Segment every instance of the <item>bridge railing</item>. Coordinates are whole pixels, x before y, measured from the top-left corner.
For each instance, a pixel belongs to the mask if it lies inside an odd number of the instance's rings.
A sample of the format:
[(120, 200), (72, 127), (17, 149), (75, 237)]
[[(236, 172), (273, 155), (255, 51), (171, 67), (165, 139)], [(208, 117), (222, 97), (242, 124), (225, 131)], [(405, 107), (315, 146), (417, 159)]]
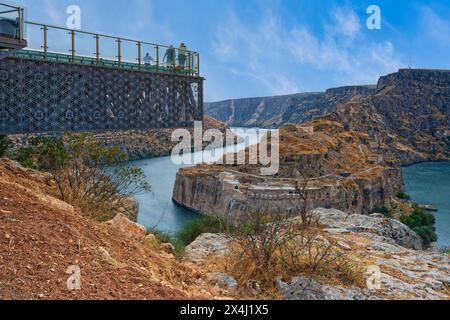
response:
[(200, 76), (200, 58), (199, 53), (185, 49), (162, 45), (120, 37), (71, 29), (32, 22), (25, 22), (28, 26), (28, 51), (22, 52), (18, 55), (26, 55), (45, 60), (54, 60), (72, 63), (79, 63), (129, 69), (133, 69), (154, 72), (179, 74), (193, 76)]
[(12, 38), (18, 40), (26, 40), (26, 26), (24, 22), (26, 17), (26, 12), (25, 8), (11, 5), (3, 3), (0, 3), (0, 36)]

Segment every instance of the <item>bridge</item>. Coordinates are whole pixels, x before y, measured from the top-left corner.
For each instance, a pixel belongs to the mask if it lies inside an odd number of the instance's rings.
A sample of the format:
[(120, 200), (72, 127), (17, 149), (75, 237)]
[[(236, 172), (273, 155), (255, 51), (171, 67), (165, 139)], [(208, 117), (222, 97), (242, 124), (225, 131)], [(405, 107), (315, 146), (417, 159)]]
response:
[(165, 46), (126, 38), (70, 29), (32, 22), (25, 21), (25, 9), (0, 3), (0, 134), (41, 133), (76, 131), (99, 131), (188, 127), (203, 119), (203, 84), (204, 78), (200, 76), (200, 55), (183, 47)]

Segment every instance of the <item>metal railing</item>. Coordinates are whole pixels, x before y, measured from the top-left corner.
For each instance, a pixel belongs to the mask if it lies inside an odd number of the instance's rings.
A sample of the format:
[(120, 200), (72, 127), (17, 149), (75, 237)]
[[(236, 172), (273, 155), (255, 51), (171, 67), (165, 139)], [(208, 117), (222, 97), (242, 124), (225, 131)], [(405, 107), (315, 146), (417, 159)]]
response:
[(3, 3), (0, 3), (0, 35), (13, 38), (19, 40), (26, 40), (26, 27), (24, 22), (26, 18), (26, 9), (22, 7), (7, 4)]
[(73, 63), (85, 63), (104, 66), (111, 66), (117, 68), (129, 68), (153, 72), (172, 73), (193, 76), (200, 76), (200, 58), (199, 53), (182, 48), (161, 45), (127, 38), (77, 30), (72, 30), (67, 28), (27, 21), (29, 42), (27, 48), (29, 54), (35, 55), (44, 60), (67, 60)]

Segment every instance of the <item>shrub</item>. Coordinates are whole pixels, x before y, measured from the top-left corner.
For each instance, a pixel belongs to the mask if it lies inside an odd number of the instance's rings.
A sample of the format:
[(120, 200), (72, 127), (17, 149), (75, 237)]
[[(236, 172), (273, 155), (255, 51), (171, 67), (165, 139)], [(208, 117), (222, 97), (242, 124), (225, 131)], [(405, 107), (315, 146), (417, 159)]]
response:
[(0, 135), (0, 157), (1, 157), (5, 156), (8, 150), (9, 145), (10, 143), (8, 137), (4, 135)]
[(32, 138), (27, 147), (21, 148), (13, 153), (13, 158), (20, 162), (23, 166), (38, 170), (49, 172), (56, 183), (61, 200), (65, 201), (80, 209), (87, 216), (99, 221), (105, 221), (111, 219), (115, 216), (117, 207), (128, 197), (137, 193), (149, 191), (151, 186), (146, 182), (144, 172), (138, 167), (121, 164), (125, 157), (118, 147), (106, 148), (86, 134), (69, 135), (64, 138), (40, 137)]
[(385, 207), (381, 207), (379, 208), (374, 208), (372, 211), (372, 213), (380, 213), (384, 215), (384, 216), (388, 218), (392, 218), (393, 216), (392, 211), (389, 209)]
[(207, 233), (221, 233), (229, 231), (230, 227), (225, 220), (218, 217), (212, 216), (202, 216), (187, 223), (179, 233), (177, 238), (186, 245), (188, 245), (193, 242), (196, 238), (202, 234)]
[(396, 196), (398, 199), (407, 200), (411, 200), (411, 199), (410, 195), (404, 192), (400, 192), (399, 193), (398, 192)]
[(255, 281), (260, 284), (262, 290), (272, 292), (276, 287), (276, 278), (290, 279), (301, 274), (329, 279), (338, 279), (347, 283), (360, 285), (364, 285), (364, 271), (360, 264), (338, 248), (334, 241), (325, 238), (325, 234), (321, 230), (319, 223), (314, 224), (310, 221), (318, 221), (311, 215), (309, 222), (306, 226), (300, 218), (295, 219), (291, 216), (285, 215), (269, 215), (258, 213), (248, 217), (248, 222), (240, 224), (232, 233), (235, 240), (234, 250), (228, 260), (229, 270), (241, 284), (247, 284)]
[(400, 218), (401, 222), (408, 226), (420, 236), (423, 240), (425, 246), (430, 247), (432, 243), (437, 241), (438, 238), (436, 233), (435, 224), (436, 220), (433, 214), (424, 212), (424, 211), (416, 207), (413, 212), (410, 216), (404, 216)]
[(25, 167), (37, 170), (46, 171), (50, 171), (52, 170), (66, 167), (67, 161), (69, 155), (65, 147), (62, 139), (53, 137), (40, 136), (29, 139), (28, 146), (20, 148), (12, 153), (11, 157)]

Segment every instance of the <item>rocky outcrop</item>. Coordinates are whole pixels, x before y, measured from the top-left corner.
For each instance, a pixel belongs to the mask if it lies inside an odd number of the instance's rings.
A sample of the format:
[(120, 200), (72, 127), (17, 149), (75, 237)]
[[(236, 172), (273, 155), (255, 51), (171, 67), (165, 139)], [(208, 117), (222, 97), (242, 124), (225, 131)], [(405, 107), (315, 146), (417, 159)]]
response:
[(365, 233), (374, 234), (385, 238), (387, 243), (394, 243), (406, 248), (417, 250), (423, 250), (423, 244), (421, 238), (413, 231), (408, 227), (397, 220), (386, 218), (379, 214), (374, 214), (369, 216), (361, 215), (351, 215), (335, 209), (327, 209), (319, 208), (314, 210), (314, 214), (318, 216), (321, 224), (328, 229), (334, 229), (333, 232), (337, 231), (344, 233)]
[[(268, 212), (296, 212), (299, 198), (295, 191), (295, 185), (306, 174), (310, 179), (309, 188), (310, 208), (320, 207), (335, 208), (351, 213), (368, 214), (376, 207), (391, 207), (394, 195), (403, 189), (399, 166), (427, 160), (450, 160), (450, 141), (448, 137), (450, 125), (450, 70), (401, 70), (396, 73), (381, 78), (376, 87), (347, 87), (328, 90), (325, 96), (334, 101), (334, 112), (300, 125), (286, 125), (280, 128), (280, 171), (276, 177), (269, 179), (259, 176), (260, 166), (238, 165), (231, 167), (213, 166), (182, 170), (178, 175), (173, 197), (175, 201), (196, 211), (207, 214), (212, 213), (233, 218), (242, 214), (262, 210)], [(275, 105), (282, 99), (278, 97), (273, 100), (272, 112), (285, 111), (284, 107)], [(265, 103), (264, 99), (259, 106), (258, 116), (264, 115)], [(237, 101), (232, 101), (235, 117), (237, 109)], [(288, 122), (279, 117), (279, 124)], [(243, 100), (242, 104), (251, 103)]]
[[(319, 238), (328, 243), (333, 243), (343, 254), (347, 254), (350, 263), (361, 266), (364, 276), (363, 283), (356, 286), (350, 286), (346, 283), (337, 283), (328, 279), (327, 275), (321, 275), (307, 276), (300, 273), (290, 279), (273, 279), (277, 282), (278, 290), (284, 299), (293, 300), (446, 300), (450, 298), (448, 290), (450, 283), (450, 254), (413, 250), (412, 247), (420, 245), (416, 235), (408, 227), (401, 225), (396, 221), (384, 218), (377, 214), (370, 216), (352, 215), (333, 209), (318, 209), (314, 211), (320, 218), (319, 222), (324, 227)], [(206, 253), (201, 255), (202, 259), (213, 261), (231, 250), (234, 240), (220, 235), (205, 234), (199, 237), (195, 245), (197, 252)], [(210, 282), (226, 287), (226, 283), (234, 283), (232, 275), (223, 274), (219, 275), (215, 274), (206, 277)], [(247, 287), (249, 283), (238, 283), (237, 291)], [(254, 294), (259, 296), (262, 291), (258, 290)]]
[(125, 237), (137, 240), (141, 240), (145, 237), (146, 233), (146, 228), (140, 225), (133, 222), (123, 215), (119, 214), (112, 220), (105, 223), (115, 230), (116, 230), (125, 236)]
[(231, 126), (274, 128), (279, 127), (287, 123), (297, 124), (306, 122), (318, 117), (334, 111), (338, 106), (355, 98), (369, 95), (375, 92), (375, 86), (351, 86), (339, 88), (331, 89), (323, 93), (303, 93), (290, 95), (271, 97), (237, 99), (205, 104), (205, 110), (207, 114), (226, 123)]
[(350, 213), (369, 214), (374, 208), (383, 206), (390, 207), (392, 198), (403, 189), (400, 169), (385, 163), (370, 150), (370, 141), (365, 134), (345, 130), (344, 125), (336, 121), (316, 120), (310, 123), (311, 132), (305, 132), (305, 126), (286, 126), (280, 129), (280, 169), (277, 177), (268, 177), (260, 176), (260, 167), (253, 165), (219, 166), (200, 166), (180, 170), (177, 176), (173, 197), (176, 202), (195, 211), (206, 214), (217, 214), (223, 217), (235, 218), (244, 214), (260, 211), (271, 213), (296, 213), (302, 204), (296, 188), (298, 183), (308, 178), (308, 200), (309, 210), (317, 207), (336, 208)]
[[(289, 284), (279, 280), (277, 282), (278, 289), (286, 300), (299, 301), (316, 301), (314, 300), (322, 301), (326, 300), (331, 301), (337, 300), (341, 301), (348, 300), (366, 300), (370, 299), (369, 293), (359, 288), (347, 288), (327, 285), (323, 285), (312, 279), (304, 277), (297, 277), (292, 279), (292, 282)], [(374, 296), (372, 299), (377, 300)]]
[(186, 247), (185, 252), (185, 257), (190, 260), (196, 261), (204, 259), (212, 255), (226, 255), (229, 251), (229, 246), (231, 242), (231, 239), (225, 235), (221, 234), (201, 234), (196, 240)]
[[(204, 171), (198, 168), (181, 170), (177, 175), (173, 198), (175, 202), (194, 211), (205, 214), (213, 214), (232, 219), (259, 212), (284, 214), (283, 213), (293, 214), (299, 211), (302, 203), (291, 181), (274, 181), (268, 180), (251, 183), (246, 180), (247, 175), (234, 172), (222, 171), (209, 169)], [(387, 170), (374, 178), (335, 177), (312, 181), (309, 190), (309, 209), (313, 209), (318, 207), (335, 208), (358, 214), (371, 212), (372, 208), (389, 204), (389, 196), (395, 195), (395, 190), (401, 188), (401, 178), (398, 170)]]

